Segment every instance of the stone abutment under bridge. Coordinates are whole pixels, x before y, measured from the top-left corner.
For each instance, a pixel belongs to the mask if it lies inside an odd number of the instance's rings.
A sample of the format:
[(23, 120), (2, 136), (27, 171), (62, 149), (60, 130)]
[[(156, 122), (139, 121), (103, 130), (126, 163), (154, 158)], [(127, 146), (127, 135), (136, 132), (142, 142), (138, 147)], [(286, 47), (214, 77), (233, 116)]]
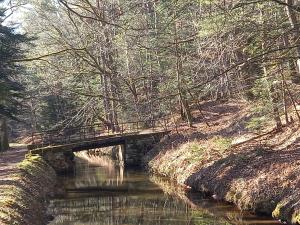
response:
[(89, 141), (89, 142), (74, 143), (66, 145), (56, 146), (50, 146), (43, 148), (35, 149), (31, 150), (31, 154), (38, 154), (42, 156), (55, 170), (59, 174), (64, 173), (73, 172), (75, 166), (75, 162), (74, 160), (76, 152), (87, 151), (93, 155), (97, 154), (101, 155), (103, 153), (102, 149), (109, 147), (109, 152), (106, 151), (106, 155), (110, 155), (113, 159), (117, 160), (120, 164), (126, 167), (141, 166), (143, 156), (157, 144), (161, 139), (163, 137), (169, 133), (166, 132), (162, 132), (158, 133), (146, 134), (141, 135), (137, 135), (129, 137), (112, 138), (105, 140), (105, 139)]

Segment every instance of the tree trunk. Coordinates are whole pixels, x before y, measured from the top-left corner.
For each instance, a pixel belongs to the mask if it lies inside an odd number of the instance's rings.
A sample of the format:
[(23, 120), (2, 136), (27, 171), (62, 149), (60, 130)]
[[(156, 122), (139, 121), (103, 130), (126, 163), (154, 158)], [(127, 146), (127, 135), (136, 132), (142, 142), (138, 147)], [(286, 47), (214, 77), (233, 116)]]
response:
[(6, 121), (4, 118), (0, 118), (0, 152), (1, 152), (5, 151), (9, 149), (8, 135)]
[(276, 125), (276, 130), (278, 131), (282, 131), (282, 122), (280, 116), (278, 105), (278, 104), (280, 100), (280, 96), (278, 92), (276, 90), (274, 86), (272, 83), (270, 91), (272, 104), (273, 106), (273, 117), (275, 121)]
[[(292, 82), (295, 83), (300, 83), (300, 76), (297, 70), (295, 61), (291, 58), (289, 58), (287, 62), (288, 69), (291, 77)], [(285, 48), (288, 48), (290, 45), (290, 43), (287, 35), (283, 35), (283, 43)]]
[(288, 107), (287, 99), (287, 95), (285, 85), (286, 82), (285, 77), (283, 72), (283, 68), (281, 63), (279, 66), (279, 68), (280, 72), (282, 81), (281, 82), (282, 94), (282, 98), (284, 110), (285, 120), (286, 124), (289, 124)]
[[(106, 23), (101, 22), (101, 27), (103, 34), (104, 39), (102, 49), (103, 47), (103, 51), (101, 54), (101, 58), (104, 69), (110, 72), (106, 74), (103, 74), (105, 98), (104, 103), (104, 107), (106, 112), (107, 118), (112, 125), (112, 131), (118, 131), (118, 119), (117, 108), (116, 95), (116, 91), (118, 87), (117, 82), (118, 77), (117, 76), (118, 74), (114, 64), (114, 50), (112, 44), (112, 39), (114, 35), (114, 31), (109, 28)], [(104, 21), (106, 20), (106, 11), (104, 5), (102, 1), (97, 1), (97, 6), (98, 16)]]
[[(276, 90), (275, 85), (274, 83), (271, 83), (271, 85), (267, 87), (269, 94), (270, 102), (272, 103), (273, 113), (273, 118), (276, 124), (276, 130), (278, 131), (282, 131), (282, 124), (281, 120), (278, 106), (280, 101), (280, 96)], [(264, 78), (265, 76), (268, 80), (269, 82), (269, 76), (268, 69), (266, 63), (265, 57), (264, 55), (262, 59), (262, 63)], [(266, 46), (267, 37), (265, 31), (265, 30), (263, 30), (262, 33), (262, 50), (264, 50), (265, 52)], [(265, 19), (264, 10), (261, 10), (261, 22), (264, 27), (266, 26), (265, 23)]]
[(192, 127), (193, 123), (193, 120), (191, 112), (188, 101), (186, 98), (186, 94), (184, 92), (182, 88), (182, 84), (181, 78), (183, 69), (182, 66), (182, 58), (179, 52), (178, 42), (177, 31), (177, 25), (175, 20), (175, 46), (176, 64), (176, 68), (177, 82), (177, 86), (179, 98), (180, 107), (181, 111), (181, 116), (185, 119), (187, 120), (189, 126)]
[(297, 80), (296, 78), (297, 83), (300, 83), (300, 44), (299, 36), (300, 38), (300, 25), (297, 16), (296, 12), (288, 5), (295, 5), (295, 1), (293, 0), (285, 0), (285, 1), (288, 6), (286, 6), (286, 11), (291, 27), (293, 30), (293, 34), (292, 38), (293, 42), (293, 45), (298, 45), (296, 48), (296, 55), (297, 59), (296, 63), (297, 67), (297, 77), (299, 77)]

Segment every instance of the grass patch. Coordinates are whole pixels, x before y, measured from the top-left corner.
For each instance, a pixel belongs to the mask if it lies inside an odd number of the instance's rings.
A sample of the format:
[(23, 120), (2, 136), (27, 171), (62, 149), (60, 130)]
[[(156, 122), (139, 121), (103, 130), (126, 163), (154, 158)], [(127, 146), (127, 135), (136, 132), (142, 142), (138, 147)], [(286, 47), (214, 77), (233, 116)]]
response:
[(213, 148), (217, 150), (221, 153), (223, 153), (227, 150), (231, 148), (232, 144), (232, 138), (229, 138), (220, 136), (216, 136), (214, 137), (213, 137), (210, 141)]
[(189, 160), (192, 162), (194, 162), (199, 161), (203, 159), (203, 155), (205, 151), (205, 147), (203, 147), (200, 143), (196, 142), (191, 142), (188, 147), (189, 152), (190, 150), (191, 156)]
[(267, 120), (265, 116), (261, 116), (263, 117), (257, 117), (251, 118), (251, 120), (246, 123), (246, 128), (250, 131), (254, 132), (258, 132), (262, 131), (265, 126), (266, 126), (267, 122)]
[(38, 172), (42, 172), (42, 168), (45, 166), (45, 162), (41, 156), (39, 155), (30, 155), (30, 154), (26, 156), (26, 159), (19, 163), (17, 166), (20, 170), (28, 173), (33, 175)]

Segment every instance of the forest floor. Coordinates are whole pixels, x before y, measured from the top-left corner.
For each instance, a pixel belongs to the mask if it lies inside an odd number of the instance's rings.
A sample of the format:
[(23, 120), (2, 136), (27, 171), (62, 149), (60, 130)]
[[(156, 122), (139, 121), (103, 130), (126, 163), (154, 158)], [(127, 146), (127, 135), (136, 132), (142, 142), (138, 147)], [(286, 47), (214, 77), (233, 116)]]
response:
[(173, 131), (169, 136), (164, 138), (159, 145), (148, 153), (145, 157), (145, 163), (152, 172), (168, 177), (180, 184), (189, 188), (206, 193), (219, 200), (223, 200), (234, 203), (242, 210), (252, 210), (256, 212), (271, 215), (275, 218), (291, 223), (300, 224), (300, 126), (295, 122), (285, 126), (282, 132), (278, 132), (274, 129), (275, 125), (271, 120), (267, 121), (259, 132), (249, 131), (249, 125), (258, 115), (252, 111), (253, 106), (243, 102), (230, 102), (224, 103), (208, 102), (201, 105), (205, 120), (198, 111), (194, 111), (195, 120), (194, 129), (182, 126), (177, 131)]

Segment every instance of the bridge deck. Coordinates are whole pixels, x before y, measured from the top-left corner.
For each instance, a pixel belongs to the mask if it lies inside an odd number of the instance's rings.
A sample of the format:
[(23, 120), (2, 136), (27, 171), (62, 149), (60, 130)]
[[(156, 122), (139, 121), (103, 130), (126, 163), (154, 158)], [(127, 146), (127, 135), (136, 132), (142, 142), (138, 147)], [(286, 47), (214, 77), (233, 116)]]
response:
[(43, 147), (32, 149), (30, 151), (31, 154), (43, 154), (49, 152), (57, 153), (61, 152), (70, 151), (76, 152), (86, 150), (111, 146), (123, 144), (125, 144), (126, 141), (131, 140), (143, 139), (155, 136), (162, 136), (171, 131), (168, 130), (166, 131), (159, 131), (144, 133), (131, 133), (119, 135), (102, 136), (96, 139), (77, 142), (66, 144), (58, 145)]
[[(32, 133), (32, 144), (27, 146), (31, 154), (42, 154), (50, 151), (55, 152), (73, 151), (73, 152), (98, 148), (122, 144), (129, 140), (141, 139), (153, 136), (163, 135), (169, 132), (173, 127), (170, 122), (171, 120), (165, 117), (161, 119), (146, 121), (138, 121), (114, 124), (109, 124), (109, 126), (101, 124), (92, 124), (94, 125), (76, 127), (45, 131), (40, 133)], [(176, 123), (175, 126), (177, 128)]]

